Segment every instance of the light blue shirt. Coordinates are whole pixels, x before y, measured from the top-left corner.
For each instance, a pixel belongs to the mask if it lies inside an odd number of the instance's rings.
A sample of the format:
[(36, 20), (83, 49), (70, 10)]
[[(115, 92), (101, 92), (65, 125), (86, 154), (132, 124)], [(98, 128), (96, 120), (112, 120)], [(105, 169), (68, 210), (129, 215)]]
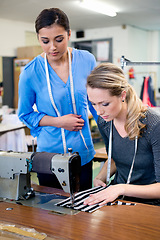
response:
[[(48, 92), (45, 69), (44, 58), (39, 55), (28, 64), (20, 75), (19, 86), (19, 92), (18, 115), (21, 121), (31, 129), (31, 134), (35, 137), (37, 137), (37, 151), (41, 153), (43, 151), (57, 153), (64, 153), (62, 140), (61, 129), (53, 126), (39, 126), (39, 121), (46, 115), (57, 117), (57, 115), (51, 103)], [(79, 132), (65, 130), (65, 136), (67, 148), (72, 148), (73, 152), (79, 152), (81, 159), (81, 164), (84, 165), (93, 159), (95, 153), (91, 136), (88, 117), (88, 108), (87, 110), (88, 101), (86, 87), (86, 80), (92, 69), (96, 66), (96, 62), (94, 56), (87, 51), (73, 49), (72, 54), (72, 71), (74, 91), (77, 113), (78, 115), (82, 115), (82, 118), (85, 122), (82, 131), (87, 147), (87, 149)], [(72, 103), (70, 87), (70, 76), (65, 84), (48, 63), (49, 74), (53, 98), (56, 106), (61, 115), (61, 116), (74, 113)], [(89, 108), (96, 121), (97, 119), (97, 114), (89, 102)], [(33, 106), (35, 103), (38, 111), (33, 111)]]

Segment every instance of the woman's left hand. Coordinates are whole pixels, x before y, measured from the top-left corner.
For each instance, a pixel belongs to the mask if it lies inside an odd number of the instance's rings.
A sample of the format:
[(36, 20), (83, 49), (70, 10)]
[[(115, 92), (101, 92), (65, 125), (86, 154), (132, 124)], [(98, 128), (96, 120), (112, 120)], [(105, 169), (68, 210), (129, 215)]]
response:
[(123, 195), (124, 191), (124, 184), (118, 184), (116, 185), (112, 185), (101, 191), (97, 193), (93, 194), (90, 195), (88, 199), (85, 200), (83, 204), (86, 205), (91, 205), (99, 203), (100, 206), (105, 204), (109, 202), (113, 202), (116, 199), (121, 195)]

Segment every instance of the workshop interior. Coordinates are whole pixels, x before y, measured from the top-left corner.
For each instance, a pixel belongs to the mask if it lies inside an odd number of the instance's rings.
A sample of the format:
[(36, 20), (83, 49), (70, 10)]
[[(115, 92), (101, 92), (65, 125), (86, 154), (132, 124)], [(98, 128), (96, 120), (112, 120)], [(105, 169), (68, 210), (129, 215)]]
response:
[[(42, 9), (55, 7), (62, 9), (70, 19), (71, 35), (68, 46), (76, 49), (87, 50), (95, 56), (97, 65), (104, 62), (114, 63), (122, 69), (127, 79), (143, 102), (148, 104), (160, 115), (160, 1), (154, 0), (146, 0), (136, 1), (126, 0), (122, 1), (116, 0), (51, 0), (32, 0), (28, 1), (22, 0), (0, 0), (0, 30), (1, 34), (0, 45), (0, 209), (0, 239), (110, 239), (159, 239), (160, 233), (159, 226), (160, 216), (158, 207), (148, 206), (130, 203), (126, 206), (117, 200), (114, 205), (89, 207), (85, 208), (80, 204), (92, 194), (104, 189), (95, 187), (93, 181), (99, 172), (107, 158), (105, 144), (94, 118), (88, 108), (88, 119), (93, 143), (95, 151), (95, 155), (92, 161), (92, 188), (84, 192), (80, 191), (81, 158), (78, 152), (73, 152), (71, 148), (67, 148), (67, 153), (37, 152), (37, 138), (31, 135), (30, 129), (19, 120), (17, 112), (18, 106), (18, 88), (19, 78), (25, 67), (38, 55), (42, 54), (42, 49), (37, 38), (34, 25), (36, 17)], [(39, 173), (55, 175), (62, 189), (41, 188), (37, 177)], [(120, 218), (123, 214), (125, 224), (123, 225)], [(74, 208), (75, 201), (79, 207)], [(152, 230), (149, 221), (154, 225)], [(123, 227), (116, 228), (118, 223)], [(138, 225), (139, 220), (143, 226)]]

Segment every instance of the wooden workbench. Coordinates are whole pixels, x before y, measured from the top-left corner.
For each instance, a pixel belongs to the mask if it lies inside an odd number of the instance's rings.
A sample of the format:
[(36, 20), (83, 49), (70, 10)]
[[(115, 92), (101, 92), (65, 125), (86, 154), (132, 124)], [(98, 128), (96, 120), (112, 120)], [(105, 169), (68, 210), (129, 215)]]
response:
[[(137, 204), (134, 206), (105, 206), (96, 211), (92, 213), (79, 212), (78, 214), (72, 215), (61, 215), (53, 214), (49, 211), (36, 208), (19, 205), (11, 203), (0, 202), (0, 222), (8, 223), (30, 228), (34, 228), (36, 231), (46, 233), (49, 238), (55, 239), (59, 239), (88, 240), (96, 239), (104, 240), (102, 239), (119, 240), (160, 240), (160, 208), (157, 206), (153, 206), (142, 204)], [(46, 188), (48, 192), (52, 193), (55, 190), (53, 189)], [(12, 211), (8, 211), (5, 209), (12, 207), (13, 209)], [(42, 189), (45, 191), (45, 188)]]
[(107, 158), (106, 148), (104, 147), (94, 150), (96, 151), (96, 154), (94, 156), (94, 161), (105, 161)]

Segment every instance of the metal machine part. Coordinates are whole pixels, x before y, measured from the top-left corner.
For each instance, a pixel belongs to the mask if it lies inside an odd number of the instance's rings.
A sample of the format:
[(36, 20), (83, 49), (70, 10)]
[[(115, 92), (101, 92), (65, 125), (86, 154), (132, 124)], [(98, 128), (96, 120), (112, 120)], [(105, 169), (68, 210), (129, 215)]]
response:
[(73, 153), (61, 154), (42, 152), (37, 152), (32, 154), (32, 170), (33, 172), (50, 174), (55, 174), (58, 180), (64, 191), (69, 193), (72, 194), (79, 191), (80, 183), (81, 162), (81, 158), (77, 152)]
[(30, 189), (31, 188), (30, 175), (29, 171), (28, 170), (28, 163), (27, 159), (29, 159), (31, 155), (30, 153), (7, 152), (0, 151), (0, 197), (3, 198), (13, 199), (18, 200), (20, 196), (25, 196)]
[(61, 154), (42, 152), (31, 153), (13, 152), (6, 152), (0, 151), (0, 198), (5, 198), (17, 200), (23, 198), (27, 199), (31, 193), (33, 195), (33, 190), (31, 187), (30, 175), (30, 171), (41, 173), (55, 174), (62, 187), (64, 191), (69, 193), (74, 197), (74, 193), (79, 191), (79, 187), (81, 166), (81, 159), (78, 153), (72, 153), (70, 152), (66, 154)]

